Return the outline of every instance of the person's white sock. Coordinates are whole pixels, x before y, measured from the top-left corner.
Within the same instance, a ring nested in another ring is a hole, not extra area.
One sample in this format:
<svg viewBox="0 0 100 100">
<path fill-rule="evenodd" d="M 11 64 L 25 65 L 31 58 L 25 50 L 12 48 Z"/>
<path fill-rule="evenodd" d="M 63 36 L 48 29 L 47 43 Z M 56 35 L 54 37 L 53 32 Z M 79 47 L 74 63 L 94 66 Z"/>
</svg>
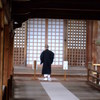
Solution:
<svg viewBox="0 0 100 100">
<path fill-rule="evenodd" d="M 44 74 L 44 79 L 42 80 L 46 80 L 44 81 L 48 80 L 48 75 L 46 74 Z"/>
<path fill-rule="evenodd" d="M 48 81 L 51 81 L 51 78 L 49 74 L 48 77 Z"/>
<path fill-rule="evenodd" d="M 45 79 L 47 77 L 49 76 L 46 74 L 44 74 Z"/>
<path fill-rule="evenodd" d="M 48 78 L 50 78 L 50 75 L 48 75 Z"/>
</svg>

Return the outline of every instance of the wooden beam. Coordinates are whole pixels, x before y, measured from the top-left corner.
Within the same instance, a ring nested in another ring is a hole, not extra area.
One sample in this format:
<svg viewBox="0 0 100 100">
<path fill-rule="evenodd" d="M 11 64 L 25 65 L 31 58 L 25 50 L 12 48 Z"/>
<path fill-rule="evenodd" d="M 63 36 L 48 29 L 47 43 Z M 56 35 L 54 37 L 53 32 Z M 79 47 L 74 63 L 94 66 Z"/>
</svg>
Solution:
<svg viewBox="0 0 100 100">
<path fill-rule="evenodd" d="M 7 25 L 8 23 L 8 21 L 6 15 L 4 17 L 4 24 Z"/>
<path fill-rule="evenodd" d="M 2 1 L 0 0 L 0 10 L 2 7 Z"/>
<path fill-rule="evenodd" d="M 25 10 L 30 10 L 38 8 L 42 9 L 40 8 L 47 8 L 51 9 L 50 8 L 57 9 L 61 8 L 59 9 L 70 9 L 74 10 L 77 9 L 82 11 L 83 9 L 88 10 L 96 10 L 100 9 L 100 5 L 99 7 L 100 1 L 95 0 L 95 1 L 86 0 L 82 1 L 78 0 L 76 2 L 73 0 L 65 0 L 67 1 L 63 0 L 41 0 L 43 1 L 39 0 L 36 1 L 32 0 L 24 2 L 16 0 L 17 1 L 14 0 L 12 3 L 12 5 L 14 9 L 12 10 L 16 10 L 15 14 L 17 11 L 21 11 L 24 10 L 25 11 L 24 7 L 25 8 L 27 9 Z M 16 6 L 20 5 L 19 6 L 19 7 Z"/>
<path fill-rule="evenodd" d="M 18 24 L 14 24 L 14 28 L 20 27 L 22 23 L 28 19 L 29 18 L 54 18 L 61 19 L 59 18 L 68 19 L 87 19 L 91 20 L 98 19 L 99 21 L 100 17 L 100 5 L 99 7 L 100 1 L 93 1 L 87 0 L 83 1 L 77 0 L 79 1 L 69 0 L 52 0 L 54 1 L 46 0 L 42 0 L 42 1 L 40 0 L 36 1 L 32 0 L 23 2 L 21 1 L 16 0 L 16 1 L 14 0 L 12 3 L 12 17 L 15 22 L 18 22 Z"/>
</svg>

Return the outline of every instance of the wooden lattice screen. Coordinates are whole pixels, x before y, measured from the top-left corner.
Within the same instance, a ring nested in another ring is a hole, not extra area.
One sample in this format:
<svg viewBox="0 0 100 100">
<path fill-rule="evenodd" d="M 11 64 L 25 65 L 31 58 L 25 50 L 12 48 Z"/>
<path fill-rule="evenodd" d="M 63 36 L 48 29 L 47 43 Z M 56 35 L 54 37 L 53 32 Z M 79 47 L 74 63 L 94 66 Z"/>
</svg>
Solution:
<svg viewBox="0 0 100 100">
<path fill-rule="evenodd" d="M 63 60 L 63 20 L 59 19 L 29 19 L 28 22 L 28 26 L 27 41 L 27 64 L 32 64 L 34 60 L 35 59 L 36 59 L 38 64 L 40 64 L 40 56 L 41 52 L 45 49 L 45 44 L 48 44 L 50 48 L 49 49 L 53 51 L 55 54 L 55 59 L 53 65 L 62 65 L 63 63 L 62 64 Z"/>
<path fill-rule="evenodd" d="M 48 43 L 48 45 L 51 47 L 49 49 L 53 51 L 55 55 L 55 59 L 54 60 L 53 65 L 63 65 L 63 40 L 64 26 L 64 20 L 62 19 L 48 19 L 48 41 L 47 39 Z"/>
<path fill-rule="evenodd" d="M 40 55 L 43 50 L 44 50 L 45 44 L 45 19 L 29 19 L 27 24 L 28 24 L 27 39 L 27 65 L 33 64 L 33 61 L 36 60 L 37 60 L 37 63 L 40 64 Z"/>
<path fill-rule="evenodd" d="M 25 36 L 26 32 L 26 23 L 23 23 L 21 28 L 17 28 L 15 31 L 14 42 L 14 65 L 24 65 L 25 63 L 25 53 L 24 55 L 25 47 L 25 38 L 26 34 Z"/>
<path fill-rule="evenodd" d="M 51 47 L 48 49 L 51 49 L 55 54 L 55 59 L 53 64 L 56 65 L 61 65 L 63 64 L 64 46 L 64 42 L 63 38 L 64 32 L 67 33 L 67 56 L 68 64 L 71 66 L 85 66 L 86 58 L 86 21 L 84 20 L 67 20 L 67 24 L 64 24 L 64 20 L 60 19 L 29 19 L 27 22 L 27 28 L 25 22 L 22 26 L 22 28 L 18 28 L 15 32 L 14 45 L 14 64 L 17 65 L 21 65 L 26 63 L 25 56 L 27 54 L 27 64 L 32 64 L 34 60 L 37 60 L 38 64 L 40 64 L 40 55 L 43 50 L 44 50 L 45 44 L 47 44 Z M 25 50 L 25 35 L 27 29 L 27 52 Z M 66 27 L 68 28 L 63 28 Z M 63 30 L 66 29 L 68 30 Z"/>
<path fill-rule="evenodd" d="M 85 66 L 86 58 L 86 21 L 82 20 L 67 20 L 67 35 L 68 33 L 67 39 L 68 51 L 67 56 L 69 65 L 72 66 Z"/>
</svg>

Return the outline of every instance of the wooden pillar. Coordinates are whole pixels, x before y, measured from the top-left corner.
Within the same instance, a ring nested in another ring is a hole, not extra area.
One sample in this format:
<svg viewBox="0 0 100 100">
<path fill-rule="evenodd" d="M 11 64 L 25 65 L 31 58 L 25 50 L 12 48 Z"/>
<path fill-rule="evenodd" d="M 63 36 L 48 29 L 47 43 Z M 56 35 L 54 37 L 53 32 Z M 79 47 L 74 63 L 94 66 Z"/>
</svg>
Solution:
<svg viewBox="0 0 100 100">
<path fill-rule="evenodd" d="M 48 19 L 46 19 L 45 22 L 46 23 L 45 30 L 45 45 L 49 44 L 48 43 Z"/>
<path fill-rule="evenodd" d="M 87 72 L 87 81 L 89 81 L 89 79 L 90 69 L 88 69 Z"/>
<path fill-rule="evenodd" d="M 63 34 L 64 38 L 64 61 L 68 60 L 67 59 L 67 35 L 68 37 L 67 30 L 69 30 L 65 28 L 69 28 L 67 26 L 67 22 L 68 21 L 64 20 L 64 36 Z"/>
<path fill-rule="evenodd" d="M 92 40 L 93 26 L 93 21 L 89 20 L 88 22 L 87 20 L 87 34 L 86 38 L 87 36 L 86 43 L 86 57 L 87 55 L 86 64 L 87 67 L 88 69 L 88 65 L 90 62 L 92 66 Z"/>
<path fill-rule="evenodd" d="M 87 20 L 87 55 L 86 53 L 87 57 L 87 61 L 86 64 L 88 67 L 88 63 L 92 63 L 90 64 L 94 63 L 97 63 L 96 50 L 97 49 L 95 43 L 95 41 L 97 38 L 98 24 L 98 22 L 97 21 L 93 21 L 89 20 L 88 22 Z"/>
<path fill-rule="evenodd" d="M 96 84 L 99 85 L 99 73 L 97 73 L 97 77 Z"/>
<path fill-rule="evenodd" d="M 9 48 L 8 59 L 9 57 L 8 62 L 9 62 L 8 65 L 8 79 L 10 79 L 11 72 L 10 74 L 11 66 L 11 33 L 9 33 L 9 43 L 8 41 L 9 45 Z"/>
<path fill-rule="evenodd" d="M 14 42 L 14 36 L 12 32 L 11 41 L 12 39 L 11 44 L 11 75 L 13 75 L 13 54 Z"/>
<path fill-rule="evenodd" d="M 8 80 L 10 77 L 9 68 L 10 64 L 9 66 L 10 62 L 10 56 L 9 58 L 10 54 L 9 55 L 10 51 L 10 36 L 8 34 L 8 59 L 9 57 L 8 62 Z M 9 32 L 9 34 L 10 34 L 10 33 Z"/>
<path fill-rule="evenodd" d="M 9 89 L 10 87 L 9 96 L 11 99 L 13 97 L 12 92 L 12 84 L 13 72 L 13 48 L 14 44 L 13 46 L 14 41 L 14 37 L 12 31 L 11 34 L 11 43 L 10 48 L 11 46 L 10 55 L 11 61 L 10 59 L 11 63 L 10 61 L 10 67 L 9 65 L 10 69 L 10 84 Z"/>
<path fill-rule="evenodd" d="M 34 79 L 36 79 L 36 60 L 34 60 Z"/>
<path fill-rule="evenodd" d="M 64 30 L 64 35 L 63 33 L 64 43 L 64 58 L 63 58 L 65 62 L 67 59 L 67 48 L 68 50 L 67 45 L 67 40 L 68 32 L 66 31 L 67 29 L 65 28 L 69 28 L 67 26 L 67 20 L 65 18 L 64 22 L 64 26 L 63 24 Z M 64 70 L 64 80 L 66 80 L 67 76 L 67 72 L 68 71 Z"/>
<path fill-rule="evenodd" d="M 24 53 L 24 65 L 27 66 L 27 32 L 28 20 L 25 24 L 25 44 L 24 48 L 25 46 Z"/>
<path fill-rule="evenodd" d="M 3 10 L 0 10 L 0 100 L 2 100 L 2 93 L 3 79 L 3 57 L 4 59 L 3 53 L 3 49 L 4 43 L 3 45 L 4 41 L 3 43 L 4 39 L 3 40 L 4 36 L 2 35 L 4 35 L 3 31 L 4 27 L 4 14 Z"/>
<path fill-rule="evenodd" d="M 93 21 L 93 29 L 92 42 L 92 61 L 93 63 L 97 63 L 97 57 L 96 52 L 97 48 L 96 47 L 95 42 L 97 38 L 98 25 L 98 22 L 97 21 Z"/>
<path fill-rule="evenodd" d="M 100 21 L 98 21 L 98 31 L 97 35 L 96 46 L 97 58 L 97 63 L 100 64 L 100 44 L 97 43 L 98 40 L 100 43 Z M 99 68 L 100 68 L 100 67 L 99 66 Z M 100 72 L 100 69 L 99 70 Z"/>
<path fill-rule="evenodd" d="M 9 35 L 8 38 L 9 39 L 8 46 L 8 88 L 7 86 L 8 90 L 8 98 L 10 98 L 11 100 L 12 96 L 12 83 L 13 69 L 13 41 L 14 39 L 12 31 L 10 31 L 8 35 Z"/>
<path fill-rule="evenodd" d="M 8 45 L 9 33 L 9 26 L 7 25 L 5 25 L 5 29 L 4 32 L 5 36 L 3 37 L 5 37 L 4 42 L 4 72 L 3 77 L 4 75 L 3 79 L 3 83 L 6 87 L 7 86 L 8 76 L 8 58 L 9 60 L 8 55 L 8 49 L 9 51 L 8 47 L 9 49 Z"/>
<path fill-rule="evenodd" d="M 10 77 L 13 73 L 13 49 L 14 37 L 12 32 L 10 32 L 9 37 L 9 68 L 8 73 L 9 79 Z"/>
<path fill-rule="evenodd" d="M 0 33 L 0 100 L 2 100 L 2 83 L 3 85 L 2 80 L 2 71 L 1 58 L 1 30 Z"/>
</svg>

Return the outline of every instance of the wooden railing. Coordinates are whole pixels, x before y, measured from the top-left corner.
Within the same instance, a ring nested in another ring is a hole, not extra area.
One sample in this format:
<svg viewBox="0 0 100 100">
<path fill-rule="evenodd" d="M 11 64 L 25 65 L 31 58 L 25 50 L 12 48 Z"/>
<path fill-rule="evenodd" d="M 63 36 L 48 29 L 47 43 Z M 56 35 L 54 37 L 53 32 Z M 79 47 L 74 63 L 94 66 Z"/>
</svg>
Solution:
<svg viewBox="0 0 100 100">
<path fill-rule="evenodd" d="M 7 84 L 8 82 L 7 86 L 3 85 L 2 90 L 2 100 L 13 100 L 13 89 L 12 85 L 13 87 L 12 81 L 13 83 L 12 79 L 12 75 L 9 80 L 8 78 L 8 80 Z"/>
<path fill-rule="evenodd" d="M 3 93 L 3 100 L 6 100 L 6 87 L 3 85 L 2 89 Z"/>
<path fill-rule="evenodd" d="M 100 90 L 100 72 L 96 71 L 98 70 L 88 69 L 87 78 L 89 84 L 95 87 Z"/>
</svg>

